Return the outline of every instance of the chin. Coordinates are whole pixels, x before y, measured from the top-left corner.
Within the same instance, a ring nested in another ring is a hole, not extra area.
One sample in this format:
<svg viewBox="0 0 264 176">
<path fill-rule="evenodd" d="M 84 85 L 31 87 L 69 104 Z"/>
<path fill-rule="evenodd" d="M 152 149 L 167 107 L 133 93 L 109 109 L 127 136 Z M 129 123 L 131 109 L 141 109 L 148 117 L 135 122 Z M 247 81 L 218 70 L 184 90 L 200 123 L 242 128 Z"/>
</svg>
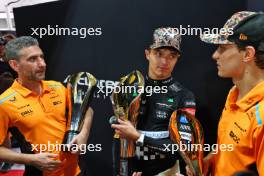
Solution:
<svg viewBox="0 0 264 176">
<path fill-rule="evenodd" d="M 41 81 L 45 79 L 45 76 L 39 76 L 41 77 L 37 77 L 36 80 Z"/>
<path fill-rule="evenodd" d="M 229 78 L 231 77 L 223 73 L 219 72 L 218 71 L 218 76 L 222 78 Z"/>
</svg>

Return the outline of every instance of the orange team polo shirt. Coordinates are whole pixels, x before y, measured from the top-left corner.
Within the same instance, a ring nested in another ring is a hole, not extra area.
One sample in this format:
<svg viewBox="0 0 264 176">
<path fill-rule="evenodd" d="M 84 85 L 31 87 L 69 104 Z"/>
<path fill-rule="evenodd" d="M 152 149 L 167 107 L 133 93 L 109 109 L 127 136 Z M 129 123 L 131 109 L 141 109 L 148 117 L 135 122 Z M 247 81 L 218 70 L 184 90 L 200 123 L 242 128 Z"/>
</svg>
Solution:
<svg viewBox="0 0 264 176">
<path fill-rule="evenodd" d="M 221 151 L 219 148 L 218 154 L 215 155 L 215 161 L 214 172 L 215 176 L 230 176 L 238 171 L 246 170 L 255 164 L 259 175 L 264 176 L 264 125 L 263 127 L 264 119 L 264 82 L 261 82 L 252 89 L 241 99 L 237 102 L 238 89 L 234 86 L 230 91 L 226 101 L 225 107 L 222 113 L 218 128 L 218 146 L 221 144 L 230 145 L 228 144 L 233 144 L 233 151 Z"/>
<path fill-rule="evenodd" d="M 66 103 L 67 99 L 66 94 L 66 89 L 61 83 L 53 81 L 42 81 L 42 94 L 38 95 L 19 84 L 16 80 L 13 85 L 2 94 L 0 96 L 0 144 L 2 144 L 7 134 L 8 129 L 15 129 L 16 133 L 20 135 L 20 139 L 24 138 L 24 141 L 29 143 L 29 150 L 34 153 L 39 153 L 41 149 L 44 152 L 59 153 L 59 159 L 64 163 L 60 169 L 56 173 L 48 174 L 43 170 L 43 175 L 56 176 L 72 176 L 77 175 L 81 172 L 78 166 L 78 156 L 70 153 L 60 151 L 60 147 L 59 144 L 61 144 L 66 130 L 66 119 L 65 115 L 66 111 Z"/>
</svg>

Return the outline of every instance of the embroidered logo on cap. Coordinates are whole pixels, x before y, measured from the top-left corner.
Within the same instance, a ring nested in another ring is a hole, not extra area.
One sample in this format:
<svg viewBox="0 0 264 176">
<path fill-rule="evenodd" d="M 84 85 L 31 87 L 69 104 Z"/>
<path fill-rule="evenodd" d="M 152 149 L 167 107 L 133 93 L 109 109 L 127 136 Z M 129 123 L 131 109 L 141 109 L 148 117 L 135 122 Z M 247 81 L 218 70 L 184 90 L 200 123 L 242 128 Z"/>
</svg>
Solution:
<svg viewBox="0 0 264 176">
<path fill-rule="evenodd" d="M 239 37 L 239 39 L 244 41 L 248 39 L 248 38 L 245 34 L 241 33 Z"/>
</svg>

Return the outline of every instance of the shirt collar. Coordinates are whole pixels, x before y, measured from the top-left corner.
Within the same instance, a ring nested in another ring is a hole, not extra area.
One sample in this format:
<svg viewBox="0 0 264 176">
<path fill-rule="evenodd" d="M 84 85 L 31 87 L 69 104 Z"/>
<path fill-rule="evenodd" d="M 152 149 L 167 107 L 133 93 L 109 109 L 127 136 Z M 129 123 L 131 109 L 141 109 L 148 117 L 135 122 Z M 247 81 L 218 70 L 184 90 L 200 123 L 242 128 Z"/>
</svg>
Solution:
<svg viewBox="0 0 264 176">
<path fill-rule="evenodd" d="M 256 104 L 264 98 L 264 81 L 262 81 L 249 91 L 243 98 L 238 101 L 237 100 L 237 99 L 239 92 L 238 88 L 235 86 L 231 89 L 227 99 L 227 107 L 232 108 L 230 109 L 238 107 L 242 109 L 244 111 L 248 110 L 250 108 Z"/>
<path fill-rule="evenodd" d="M 35 93 L 23 86 L 15 80 L 11 87 L 13 89 L 23 96 L 24 97 L 26 97 L 30 95 L 31 94 L 35 94 Z M 44 93 L 52 91 L 52 89 L 45 84 L 45 81 L 41 81 L 42 89 L 42 94 L 44 94 Z"/>
</svg>

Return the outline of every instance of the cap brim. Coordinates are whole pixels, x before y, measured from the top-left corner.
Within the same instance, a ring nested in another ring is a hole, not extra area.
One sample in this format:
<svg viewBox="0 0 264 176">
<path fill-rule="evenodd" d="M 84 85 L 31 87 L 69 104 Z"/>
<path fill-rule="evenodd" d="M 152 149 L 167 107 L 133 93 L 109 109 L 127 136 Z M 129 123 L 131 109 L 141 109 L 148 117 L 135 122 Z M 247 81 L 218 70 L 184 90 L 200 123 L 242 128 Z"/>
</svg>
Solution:
<svg viewBox="0 0 264 176">
<path fill-rule="evenodd" d="M 226 36 L 217 34 L 201 34 L 200 37 L 200 39 L 204 42 L 212 44 L 232 44 L 234 43 L 226 39 Z"/>
<path fill-rule="evenodd" d="M 169 47 L 173 48 L 179 52 L 181 52 L 179 49 L 174 46 L 168 45 L 157 45 L 153 44 L 149 47 L 152 49 L 155 49 L 163 47 Z"/>
</svg>

